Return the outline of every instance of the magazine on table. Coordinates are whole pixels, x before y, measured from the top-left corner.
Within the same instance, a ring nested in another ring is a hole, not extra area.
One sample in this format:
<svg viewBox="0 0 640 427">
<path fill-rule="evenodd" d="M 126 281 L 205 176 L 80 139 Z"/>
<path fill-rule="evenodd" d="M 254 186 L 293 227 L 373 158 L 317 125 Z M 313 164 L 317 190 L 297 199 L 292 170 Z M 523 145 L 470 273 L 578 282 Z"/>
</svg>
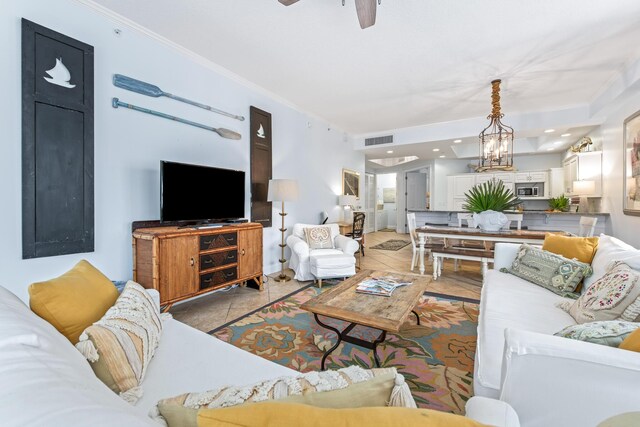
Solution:
<svg viewBox="0 0 640 427">
<path fill-rule="evenodd" d="M 398 278 L 391 276 L 384 276 L 380 277 L 371 277 L 361 282 L 356 288 L 356 292 L 360 293 L 383 296 L 390 297 L 394 290 L 400 287 L 412 284 L 412 281 L 404 281 Z"/>
</svg>

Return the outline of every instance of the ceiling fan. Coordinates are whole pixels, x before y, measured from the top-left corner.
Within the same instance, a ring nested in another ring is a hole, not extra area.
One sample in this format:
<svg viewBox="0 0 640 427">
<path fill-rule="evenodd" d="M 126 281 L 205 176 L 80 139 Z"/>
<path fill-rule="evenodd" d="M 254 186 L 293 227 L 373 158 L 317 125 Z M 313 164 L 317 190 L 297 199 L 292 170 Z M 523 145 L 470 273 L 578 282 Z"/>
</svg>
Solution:
<svg viewBox="0 0 640 427">
<path fill-rule="evenodd" d="M 364 29 L 374 25 L 376 20 L 376 12 L 377 4 L 381 4 L 381 0 L 355 0 L 357 14 L 361 28 Z M 278 0 L 282 5 L 289 6 L 297 2 L 299 0 Z M 342 0 L 343 7 L 345 3 L 345 0 Z"/>
</svg>

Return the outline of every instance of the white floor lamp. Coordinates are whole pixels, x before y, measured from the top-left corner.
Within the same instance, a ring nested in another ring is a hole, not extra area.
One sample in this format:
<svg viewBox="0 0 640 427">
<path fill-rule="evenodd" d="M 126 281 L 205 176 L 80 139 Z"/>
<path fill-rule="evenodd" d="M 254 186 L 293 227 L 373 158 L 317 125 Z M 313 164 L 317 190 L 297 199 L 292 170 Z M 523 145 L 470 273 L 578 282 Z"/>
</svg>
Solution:
<svg viewBox="0 0 640 427">
<path fill-rule="evenodd" d="M 285 282 L 291 280 L 291 277 L 285 274 L 284 269 L 284 265 L 286 262 L 284 251 L 286 246 L 285 241 L 285 233 L 287 230 L 285 227 L 285 217 L 287 214 L 285 211 L 285 201 L 294 201 L 298 199 L 298 186 L 296 180 L 284 179 L 273 179 L 269 181 L 268 192 L 268 201 L 274 202 L 281 201 L 281 212 L 282 224 L 280 229 L 281 233 L 281 242 L 279 245 L 281 249 L 281 257 L 279 261 L 281 264 L 281 270 L 280 274 L 275 280 L 279 282 Z"/>
</svg>

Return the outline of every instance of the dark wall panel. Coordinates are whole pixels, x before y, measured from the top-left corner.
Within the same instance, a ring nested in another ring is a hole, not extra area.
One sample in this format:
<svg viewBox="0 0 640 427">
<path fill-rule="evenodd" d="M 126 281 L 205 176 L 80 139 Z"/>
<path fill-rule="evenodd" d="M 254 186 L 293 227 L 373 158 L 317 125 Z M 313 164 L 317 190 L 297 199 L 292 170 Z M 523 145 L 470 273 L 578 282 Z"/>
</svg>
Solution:
<svg viewBox="0 0 640 427">
<path fill-rule="evenodd" d="M 22 26 L 22 202 L 23 259 L 94 251 L 94 191 L 93 174 L 94 152 L 93 47 L 23 19 Z"/>
<path fill-rule="evenodd" d="M 250 146 L 251 178 L 251 221 L 260 223 L 265 227 L 271 227 L 272 223 L 272 203 L 267 201 L 268 189 L 268 183 L 272 176 L 272 137 L 271 114 L 255 107 L 251 106 L 250 111 L 250 127 L 251 131 Z"/>
</svg>

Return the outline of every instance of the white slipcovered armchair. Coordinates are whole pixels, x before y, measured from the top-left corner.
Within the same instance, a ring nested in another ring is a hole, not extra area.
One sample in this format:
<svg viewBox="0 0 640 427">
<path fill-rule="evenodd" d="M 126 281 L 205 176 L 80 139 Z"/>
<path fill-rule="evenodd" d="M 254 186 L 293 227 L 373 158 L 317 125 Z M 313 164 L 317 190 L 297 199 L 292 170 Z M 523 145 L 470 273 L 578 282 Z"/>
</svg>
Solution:
<svg viewBox="0 0 640 427">
<path fill-rule="evenodd" d="M 294 270 L 296 280 L 303 281 L 330 278 L 347 277 L 355 275 L 355 259 L 354 254 L 359 248 L 358 242 L 340 234 L 338 224 L 328 224 L 322 225 L 330 228 L 331 236 L 334 245 L 334 249 L 310 249 L 305 237 L 304 229 L 319 226 L 308 224 L 295 224 L 292 233 L 287 239 L 287 246 L 291 249 L 290 268 Z"/>
</svg>

